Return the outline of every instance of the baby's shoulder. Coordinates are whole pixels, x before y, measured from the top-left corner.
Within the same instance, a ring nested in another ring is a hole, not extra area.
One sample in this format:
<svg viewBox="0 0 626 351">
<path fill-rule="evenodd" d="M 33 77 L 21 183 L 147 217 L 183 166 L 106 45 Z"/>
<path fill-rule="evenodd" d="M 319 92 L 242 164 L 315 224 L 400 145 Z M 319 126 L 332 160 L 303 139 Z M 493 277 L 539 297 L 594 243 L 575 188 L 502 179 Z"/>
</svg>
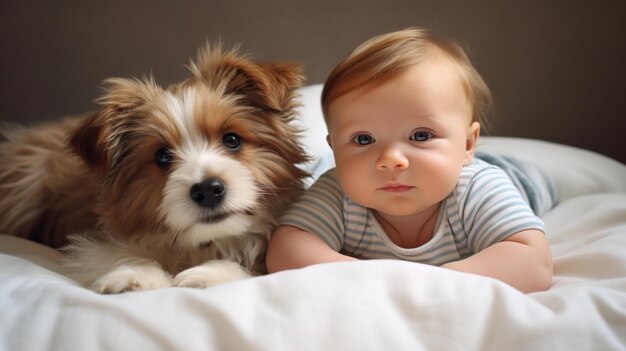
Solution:
<svg viewBox="0 0 626 351">
<path fill-rule="evenodd" d="M 336 168 L 331 168 L 325 172 L 316 180 L 315 180 L 314 184 L 321 183 L 329 184 L 333 185 L 333 187 L 339 186 L 339 182 L 336 170 Z"/>
<path fill-rule="evenodd" d="M 460 174 L 459 180 L 452 195 L 458 198 L 464 198 L 478 192 L 484 191 L 489 188 L 492 188 L 503 181 L 508 181 L 508 178 L 505 172 L 499 167 L 478 158 L 474 158 L 470 164 L 463 167 Z"/>
<path fill-rule="evenodd" d="M 479 175 L 483 176 L 492 174 L 495 175 L 506 175 L 501 168 L 497 166 L 478 158 L 474 158 L 471 163 L 463 167 L 460 174 L 460 184 L 464 181 L 475 181 L 477 176 Z"/>
<path fill-rule="evenodd" d="M 325 193 L 332 194 L 333 197 L 343 197 L 343 192 L 339 181 L 337 175 L 336 169 L 332 168 L 324 173 L 306 190 L 305 194 L 310 193 Z"/>
<path fill-rule="evenodd" d="M 496 159 L 496 156 L 487 156 L 483 153 L 480 153 L 473 158 L 469 165 L 463 167 L 464 170 L 470 172 L 477 172 L 486 169 L 499 169 L 496 162 L 491 162 L 492 159 Z"/>
</svg>

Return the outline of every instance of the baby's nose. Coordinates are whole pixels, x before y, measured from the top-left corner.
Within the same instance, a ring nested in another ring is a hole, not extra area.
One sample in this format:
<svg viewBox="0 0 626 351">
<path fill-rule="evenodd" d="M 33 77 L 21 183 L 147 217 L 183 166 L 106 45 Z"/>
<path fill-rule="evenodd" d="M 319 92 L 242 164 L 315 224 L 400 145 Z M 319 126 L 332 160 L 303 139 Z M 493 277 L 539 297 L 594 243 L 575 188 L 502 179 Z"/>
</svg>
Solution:
<svg viewBox="0 0 626 351">
<path fill-rule="evenodd" d="M 408 168 L 409 163 L 407 158 L 400 148 L 395 146 L 390 146 L 385 148 L 378 159 L 376 163 L 376 168 L 379 170 L 400 170 Z"/>
</svg>

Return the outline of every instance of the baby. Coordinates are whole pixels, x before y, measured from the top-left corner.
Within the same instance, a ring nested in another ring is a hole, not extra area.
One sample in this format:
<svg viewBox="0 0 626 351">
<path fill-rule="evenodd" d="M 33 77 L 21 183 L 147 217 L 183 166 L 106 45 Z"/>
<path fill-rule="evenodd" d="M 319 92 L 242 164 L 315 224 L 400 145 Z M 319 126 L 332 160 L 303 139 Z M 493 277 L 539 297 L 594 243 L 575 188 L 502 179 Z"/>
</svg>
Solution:
<svg viewBox="0 0 626 351">
<path fill-rule="evenodd" d="M 319 263 L 363 259 L 398 259 L 441 266 L 449 269 L 497 278 L 524 292 L 543 291 L 552 284 L 552 260 L 543 222 L 537 217 L 552 207 L 556 198 L 550 179 L 532 166 L 507 158 L 475 153 L 481 126 L 491 102 L 490 91 L 461 48 L 453 43 L 436 38 L 423 29 L 411 28 L 372 38 L 357 48 L 334 69 L 326 81 L 322 95 L 322 106 L 329 134 L 327 138 L 335 156 L 336 168 L 327 172 L 287 211 L 271 238 L 266 263 L 270 273 Z"/>
</svg>

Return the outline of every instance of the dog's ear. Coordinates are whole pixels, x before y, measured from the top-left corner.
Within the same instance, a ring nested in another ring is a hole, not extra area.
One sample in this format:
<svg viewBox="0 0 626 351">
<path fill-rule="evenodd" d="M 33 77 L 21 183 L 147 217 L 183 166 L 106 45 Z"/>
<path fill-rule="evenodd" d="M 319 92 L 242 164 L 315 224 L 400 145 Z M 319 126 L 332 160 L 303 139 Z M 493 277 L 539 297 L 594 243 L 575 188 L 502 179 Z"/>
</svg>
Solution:
<svg viewBox="0 0 626 351">
<path fill-rule="evenodd" d="M 68 140 L 69 147 L 75 153 L 93 170 L 100 171 L 106 171 L 124 154 L 123 142 L 128 133 L 140 122 L 137 113 L 137 109 L 163 90 L 154 83 L 152 78 L 142 80 L 117 78 L 112 78 L 105 81 L 103 86 L 104 94 L 95 101 L 101 105 L 101 109 L 83 120 L 78 127 L 71 131 Z"/>
<path fill-rule="evenodd" d="M 233 72 L 232 77 L 229 81 L 226 92 L 239 95 L 253 106 L 276 112 L 281 112 L 285 110 L 290 109 L 295 89 L 301 87 L 303 79 L 301 73 L 300 65 L 293 63 L 262 63 L 238 62 L 222 66 L 222 69 Z"/>
<path fill-rule="evenodd" d="M 207 44 L 200 50 L 196 61 L 191 63 L 190 67 L 196 78 L 215 88 L 223 87 L 225 94 L 235 94 L 251 106 L 275 112 L 280 112 L 293 108 L 293 100 L 296 89 L 302 86 L 303 81 L 302 68 L 300 64 L 287 62 L 277 63 L 257 63 L 245 56 L 238 54 L 238 47 L 224 51 L 221 42 L 213 45 Z"/>
</svg>

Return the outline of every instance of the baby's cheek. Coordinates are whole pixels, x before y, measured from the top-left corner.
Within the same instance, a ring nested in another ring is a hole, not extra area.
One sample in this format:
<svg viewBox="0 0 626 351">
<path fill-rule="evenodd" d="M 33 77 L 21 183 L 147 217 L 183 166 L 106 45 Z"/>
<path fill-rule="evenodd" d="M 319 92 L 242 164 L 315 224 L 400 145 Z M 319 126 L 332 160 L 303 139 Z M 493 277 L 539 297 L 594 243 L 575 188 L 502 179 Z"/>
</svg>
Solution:
<svg viewBox="0 0 626 351">
<path fill-rule="evenodd" d="M 432 170 L 432 176 L 427 178 L 432 182 L 431 187 L 435 189 L 438 189 L 441 194 L 446 195 L 450 193 L 454 189 L 458 182 L 463 165 L 463 162 L 457 162 L 453 163 L 444 161 L 444 162 L 431 164 Z"/>
<path fill-rule="evenodd" d="M 343 164 L 337 167 L 337 175 L 341 186 L 346 195 L 355 200 L 361 196 L 371 185 L 369 185 L 367 179 L 365 171 L 351 164 Z"/>
</svg>

